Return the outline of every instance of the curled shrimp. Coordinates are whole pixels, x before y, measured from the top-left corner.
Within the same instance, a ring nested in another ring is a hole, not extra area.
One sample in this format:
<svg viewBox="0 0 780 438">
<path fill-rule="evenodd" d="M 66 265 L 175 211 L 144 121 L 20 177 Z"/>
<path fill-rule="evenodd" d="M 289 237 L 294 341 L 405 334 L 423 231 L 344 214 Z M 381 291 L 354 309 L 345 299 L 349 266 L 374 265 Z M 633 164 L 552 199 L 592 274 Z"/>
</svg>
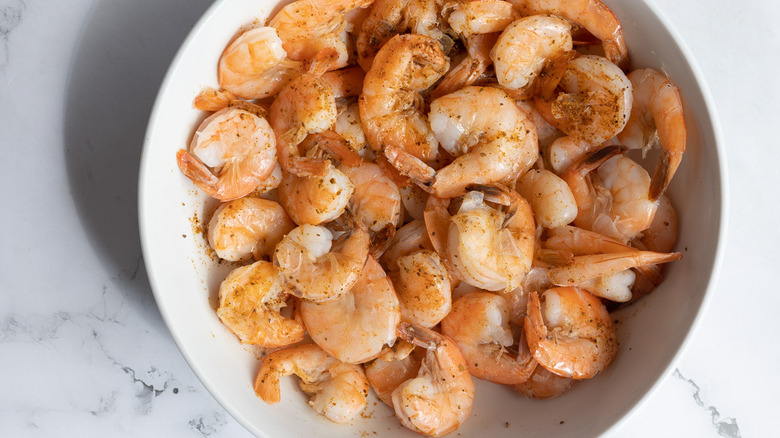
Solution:
<svg viewBox="0 0 780 438">
<path fill-rule="evenodd" d="M 509 305 L 505 299 L 498 295 L 486 292 L 472 292 L 458 299 L 453 305 L 452 311 L 442 322 L 442 332 L 457 344 L 463 355 L 472 376 L 496 383 L 510 385 L 518 384 L 528 379 L 533 369 L 509 351 L 515 343 L 509 323 L 510 313 Z"/>
<path fill-rule="evenodd" d="M 528 310 L 524 327 L 529 347 L 538 363 L 557 375 L 577 379 L 589 379 L 602 371 L 610 364 L 617 354 L 617 340 L 613 323 L 605 307 L 598 298 L 589 293 L 573 287 L 547 289 L 540 297 L 535 291 L 530 294 Z"/>
<path fill-rule="evenodd" d="M 302 63 L 288 59 L 282 41 L 273 27 L 261 27 L 248 30 L 235 39 L 224 51 L 220 59 L 218 67 L 218 79 L 221 87 L 238 97 L 245 99 L 259 99 L 276 95 L 285 84 L 302 73 L 303 68 Z"/>
<path fill-rule="evenodd" d="M 618 147 L 610 146 L 598 150 L 585 156 L 571 166 L 562 176 L 572 190 L 578 206 L 578 215 L 574 222 L 576 226 L 594 231 L 622 242 L 627 242 L 649 227 L 657 208 L 657 203 L 648 198 L 650 177 L 641 166 L 620 153 L 624 150 Z"/>
<path fill-rule="evenodd" d="M 405 34 L 393 36 L 377 54 L 371 68 L 366 74 L 363 90 L 359 100 L 361 121 L 364 132 L 373 150 L 382 151 L 389 146 L 397 147 L 417 158 L 426 161 L 435 159 L 438 154 L 438 143 L 432 132 L 426 116 L 422 111 L 422 99 L 419 92 L 429 87 L 446 72 L 449 62 L 438 43 L 433 39 L 420 35 Z"/>
<path fill-rule="evenodd" d="M 537 224 L 547 228 L 553 228 L 565 225 L 573 221 L 578 213 L 576 200 L 571 190 L 565 181 L 550 171 L 544 170 L 531 170 L 520 178 L 517 185 L 517 192 L 531 204 Z"/>
<path fill-rule="evenodd" d="M 220 258 L 231 261 L 248 261 L 253 255 L 256 260 L 272 256 L 276 244 L 296 226 L 290 219 L 281 205 L 271 200 L 257 198 L 245 197 L 221 205 L 215 212 L 208 226 L 208 242 Z"/>
<path fill-rule="evenodd" d="M 532 83 L 542 70 L 548 60 L 559 57 L 565 52 L 572 49 L 571 25 L 567 21 L 554 17 L 537 15 L 522 18 L 512 23 L 504 29 L 490 53 L 491 58 L 495 67 L 496 75 L 499 84 L 510 89 L 522 89 Z"/>
<path fill-rule="evenodd" d="M 452 307 L 452 297 L 451 285 L 446 267 L 436 252 L 428 250 L 423 250 L 397 258 L 396 263 L 398 268 L 390 273 L 391 278 L 401 305 L 402 320 L 424 327 L 430 328 L 438 324 L 450 311 Z"/>
<path fill-rule="evenodd" d="M 302 340 L 306 330 L 300 320 L 285 317 L 280 312 L 286 305 L 288 295 L 280 280 L 278 271 L 270 262 L 258 261 L 251 265 L 240 267 L 233 270 L 221 284 L 219 290 L 219 306 L 216 312 L 222 322 L 239 338 L 242 343 L 258 345 L 262 347 L 272 348 L 286 346 Z"/>
<path fill-rule="evenodd" d="M 358 63 L 367 73 L 371 68 L 375 57 L 379 51 L 392 37 L 405 31 L 408 27 L 408 22 L 406 10 L 410 0 L 376 0 L 372 6 L 369 14 L 363 22 L 356 43 Z"/>
<path fill-rule="evenodd" d="M 332 221 L 343 214 L 348 204 L 354 190 L 354 186 L 347 175 L 329 163 L 325 174 L 321 176 L 304 176 L 300 177 L 289 173 L 283 173 L 282 179 L 278 189 L 279 201 L 295 223 L 301 225 L 305 224 L 316 225 Z"/>
<path fill-rule="evenodd" d="M 210 196 L 224 202 L 243 197 L 250 193 L 272 173 L 276 165 L 277 151 L 274 133 L 259 107 L 249 104 L 225 108 L 213 114 L 202 122 L 192 139 L 189 151 L 181 150 L 177 152 L 177 162 L 180 170 L 200 188 Z"/>
<path fill-rule="evenodd" d="M 517 18 L 516 12 L 514 11 L 511 3 L 500 0 L 486 0 L 466 1 L 448 2 L 445 6 L 445 12 L 448 16 L 447 21 L 454 32 L 463 37 L 479 34 L 501 32 Z"/>
<path fill-rule="evenodd" d="M 274 254 L 274 263 L 280 270 L 283 280 L 296 296 L 312 301 L 324 301 L 333 300 L 347 293 L 358 280 L 368 255 L 369 236 L 364 224 L 348 212 L 337 222 L 344 222 L 345 231 L 335 240 L 332 232 L 327 227 L 304 224 L 289 232 L 276 247 Z"/>
<path fill-rule="evenodd" d="M 347 65 L 349 54 L 347 48 L 344 34 L 347 24 L 346 13 L 354 9 L 368 7 L 374 0 L 297 0 L 282 8 L 270 21 L 269 25 L 277 30 L 289 58 L 296 61 L 321 64 L 317 69 L 324 71 L 337 69 Z"/>
<path fill-rule="evenodd" d="M 370 162 L 365 162 L 356 168 L 342 165 L 339 169 L 349 178 L 355 188 L 349 202 L 349 207 L 366 225 L 370 231 L 375 233 L 390 226 L 394 232 L 401 219 L 401 197 L 399 189 L 393 181 L 387 177 L 378 165 Z"/>
<path fill-rule="evenodd" d="M 437 171 L 394 146 L 385 150 L 387 157 L 400 171 L 412 177 L 417 183 L 429 188 L 433 195 L 442 198 L 450 198 L 464 194 L 469 184 L 489 184 L 515 178 L 529 169 L 538 158 L 538 142 L 534 126 L 506 93 L 496 88 L 471 86 L 432 101 L 430 115 L 431 127 L 442 147 L 450 154 L 457 157 L 452 163 Z"/>
<path fill-rule="evenodd" d="M 393 271 L 398 269 L 397 260 L 405 256 L 412 254 L 421 250 L 432 250 L 433 248 L 428 236 L 426 226 L 423 220 L 418 219 L 409 222 L 397 230 L 389 246 L 380 259 L 383 265 L 389 271 Z"/>
<path fill-rule="evenodd" d="M 392 345 L 396 339 L 396 329 L 401 317 L 400 306 L 392 285 L 381 266 L 374 258 L 369 256 L 356 282 L 347 293 L 332 301 L 319 303 L 304 301 L 301 305 L 301 315 L 308 331 L 313 340 L 326 351 L 345 363 L 362 363 L 378 357 L 386 345 Z"/>
<path fill-rule="evenodd" d="M 627 71 L 629 64 L 628 51 L 624 39 L 620 22 L 610 8 L 600 0 L 510 0 L 522 15 L 549 14 L 561 17 L 584 28 L 600 40 L 607 58 L 622 69 Z"/>
<path fill-rule="evenodd" d="M 392 393 L 399 385 L 408 380 L 415 378 L 419 372 L 425 350 L 419 348 L 415 348 L 412 352 L 404 357 L 379 358 L 365 365 L 365 373 L 373 390 L 384 403 L 392 407 Z"/>
<path fill-rule="evenodd" d="M 666 190 L 680 163 L 686 148 L 687 131 L 681 98 L 678 90 L 664 74 L 652 69 L 633 70 L 628 76 L 633 86 L 633 105 L 630 118 L 624 130 L 618 134 L 618 139 L 629 148 L 644 150 L 659 143 L 663 151 L 662 157 L 652 177 L 649 198 L 654 201 Z"/>
<path fill-rule="evenodd" d="M 558 85 L 562 92 L 548 100 L 543 96 L 535 99 L 535 105 L 547 121 L 568 135 L 591 144 L 600 144 L 613 137 L 623 130 L 630 116 L 632 105 L 632 85 L 622 70 L 605 58 L 592 55 L 582 55 L 568 62 Z"/>
<path fill-rule="evenodd" d="M 508 211 L 493 207 L 486 202 L 485 192 L 479 191 L 471 191 L 465 196 L 457 214 L 452 216 L 448 234 L 447 251 L 456 271 L 462 280 L 474 286 L 490 291 L 515 290 L 531 267 L 535 241 L 535 228 L 533 214 L 527 201 L 507 188 L 483 188 L 490 198 L 497 191 L 502 195 L 508 195 L 510 205 Z"/>
<path fill-rule="evenodd" d="M 442 436 L 455 430 L 470 415 L 474 396 L 474 384 L 463 356 L 455 343 L 449 338 L 434 331 L 402 322 L 398 328 L 398 334 L 403 339 L 427 350 L 417 376 L 399 385 L 392 393 L 392 400 L 396 415 L 404 426 L 416 432 L 435 437 Z"/>
<path fill-rule="evenodd" d="M 276 351 L 266 356 L 256 378 L 254 386 L 255 391 L 266 403 L 273 404 L 280 401 L 280 393 L 279 378 L 294 374 L 300 378 L 299 387 L 307 394 L 311 396 L 308 403 L 316 412 L 337 423 L 348 423 L 357 417 L 366 408 L 369 385 L 363 370 L 359 365 L 346 364 L 339 361 L 314 344 L 304 344 Z"/>
<path fill-rule="evenodd" d="M 513 387 L 513 389 L 528 398 L 535 399 L 549 399 L 557 397 L 567 391 L 572 385 L 574 380 L 570 378 L 560 376 L 549 371 L 545 368 L 541 366 L 537 366 L 529 378 L 524 382 Z"/>
</svg>

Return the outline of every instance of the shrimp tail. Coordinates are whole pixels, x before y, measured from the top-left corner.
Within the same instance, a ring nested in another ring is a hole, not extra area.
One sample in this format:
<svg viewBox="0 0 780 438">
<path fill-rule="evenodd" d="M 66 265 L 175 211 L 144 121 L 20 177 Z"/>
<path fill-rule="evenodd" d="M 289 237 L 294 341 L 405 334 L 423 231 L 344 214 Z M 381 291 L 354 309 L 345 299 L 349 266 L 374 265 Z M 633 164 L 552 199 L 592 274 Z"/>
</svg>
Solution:
<svg viewBox="0 0 780 438">
<path fill-rule="evenodd" d="M 280 402 L 280 393 L 279 376 L 274 368 L 266 358 L 256 378 L 254 386 L 255 393 L 268 404 L 274 404 Z"/>
<path fill-rule="evenodd" d="M 428 350 L 435 350 L 441 343 L 441 335 L 428 329 L 405 322 L 400 322 L 396 330 L 399 337 L 405 341 Z"/>
<path fill-rule="evenodd" d="M 395 234 L 396 229 L 394 224 L 390 223 L 377 232 L 372 235 L 369 246 L 369 252 L 374 259 L 379 259 L 382 255 L 389 247 Z"/>
<path fill-rule="evenodd" d="M 624 270 L 646 265 L 666 263 L 680 259 L 683 255 L 679 253 L 659 253 L 647 251 L 631 251 L 618 253 L 589 255 L 575 257 L 573 262 L 567 266 L 554 268 L 549 271 L 549 277 L 552 283 L 559 286 L 575 286 L 591 279 L 613 274 Z"/>
<path fill-rule="evenodd" d="M 419 159 L 397 146 L 389 145 L 384 149 L 384 154 L 390 164 L 392 164 L 401 174 L 410 178 L 419 186 L 424 190 L 430 193 L 436 175 L 436 171 Z"/>
<path fill-rule="evenodd" d="M 198 187 L 211 196 L 217 198 L 218 192 L 218 188 L 219 179 L 211 172 L 207 166 L 194 156 L 185 150 L 179 150 L 176 156 L 178 165 L 183 174 L 195 183 Z"/>
<path fill-rule="evenodd" d="M 327 174 L 331 164 L 329 160 L 319 158 L 303 157 L 289 157 L 287 172 L 300 177 L 308 177 L 323 176 Z"/>
<path fill-rule="evenodd" d="M 362 163 L 362 159 L 356 151 L 352 149 L 344 138 L 333 130 L 329 130 L 313 135 L 316 146 L 327 152 L 343 164 L 350 167 L 358 167 Z"/>
<path fill-rule="evenodd" d="M 656 201 L 667 189 L 682 159 L 682 154 L 666 151 L 664 151 L 651 179 L 651 182 L 648 196 L 651 201 Z"/>
<path fill-rule="evenodd" d="M 230 103 L 239 99 L 232 93 L 226 90 L 219 90 L 209 87 L 205 87 L 195 98 L 193 102 L 193 107 L 198 110 L 215 112 L 227 107 L 230 106 Z"/>
<path fill-rule="evenodd" d="M 582 175 L 585 175 L 598 168 L 612 157 L 625 153 L 628 149 L 623 146 L 606 146 L 595 151 L 585 156 L 578 162 L 573 164 L 570 169 Z"/>
<path fill-rule="evenodd" d="M 527 311 L 523 325 L 528 347 L 533 355 L 535 355 L 537 347 L 541 341 L 547 337 L 547 328 L 544 324 L 541 308 L 541 303 L 537 292 L 530 292 Z"/>
</svg>

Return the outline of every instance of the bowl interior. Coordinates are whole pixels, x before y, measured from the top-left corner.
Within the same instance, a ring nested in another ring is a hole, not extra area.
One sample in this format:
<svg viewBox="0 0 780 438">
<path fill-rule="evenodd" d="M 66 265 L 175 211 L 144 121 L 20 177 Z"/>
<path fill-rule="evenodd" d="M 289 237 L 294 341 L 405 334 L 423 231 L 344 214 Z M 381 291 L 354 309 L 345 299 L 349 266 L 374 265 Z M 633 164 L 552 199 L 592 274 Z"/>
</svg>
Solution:
<svg viewBox="0 0 780 438">
<path fill-rule="evenodd" d="M 140 222 L 145 261 L 158 306 L 181 351 L 197 375 L 217 400 L 254 434 L 263 436 L 320 437 L 364 436 L 375 432 L 384 436 L 415 436 L 399 425 L 391 409 L 373 398 L 365 415 L 351 425 L 336 425 L 317 415 L 306 404 L 306 397 L 290 377 L 282 382 L 282 402 L 269 406 L 253 394 L 252 384 L 259 365 L 255 349 L 240 345 L 235 336 L 222 326 L 215 313 L 217 286 L 232 266 L 212 260 L 203 233 L 207 221 L 215 206 L 181 174 L 175 163 L 175 151 L 188 145 L 192 134 L 204 115 L 192 108 L 192 100 L 203 86 L 217 86 L 216 64 L 223 49 L 241 27 L 263 19 L 277 7 L 275 0 L 218 0 L 195 27 L 175 59 L 162 86 L 149 124 L 140 175 Z M 717 265 L 722 226 L 722 152 L 718 149 L 717 134 L 706 93 L 691 60 L 655 12 L 640 0 L 607 0 L 621 21 L 634 67 L 652 67 L 666 71 L 679 87 L 684 100 L 688 127 L 688 150 L 669 192 L 681 218 L 678 248 L 685 256 L 667 269 L 667 279 L 654 293 L 633 306 L 615 314 L 621 349 L 615 361 L 603 374 L 590 381 L 581 382 L 562 397 L 547 401 L 527 400 L 507 388 L 478 380 L 473 415 L 457 432 L 469 435 L 546 437 L 595 436 L 609 429 L 632 410 L 669 368 L 696 320 Z"/>
</svg>

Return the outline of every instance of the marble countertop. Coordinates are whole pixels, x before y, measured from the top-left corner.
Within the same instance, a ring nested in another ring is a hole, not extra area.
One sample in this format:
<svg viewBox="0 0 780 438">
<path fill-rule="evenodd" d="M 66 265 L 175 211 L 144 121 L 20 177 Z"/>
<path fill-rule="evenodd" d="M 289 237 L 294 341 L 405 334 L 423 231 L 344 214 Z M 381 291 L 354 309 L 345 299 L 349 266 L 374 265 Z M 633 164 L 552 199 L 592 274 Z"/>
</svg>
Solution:
<svg viewBox="0 0 780 438">
<path fill-rule="evenodd" d="M 137 173 L 146 125 L 158 87 L 178 46 L 212 0 L 68 0 L 0 0 L 0 151 L 0 185 L 9 201 L 0 220 L 0 387 L 0 436 L 201 436 L 232 437 L 249 435 L 207 392 L 184 361 L 157 310 L 144 269 L 137 227 Z M 774 55 L 780 44 L 780 2 L 754 0 L 744 7 L 727 0 L 648 0 L 665 13 L 691 48 L 711 90 L 722 125 L 729 163 L 731 209 L 724 266 L 706 315 L 676 367 L 644 405 L 615 432 L 615 436 L 647 437 L 664 436 L 726 437 L 768 436 L 773 434 L 780 383 L 775 368 L 780 361 L 780 344 L 773 337 L 780 297 L 764 273 L 773 272 L 775 246 L 780 242 L 773 215 L 780 212 L 777 196 L 780 185 L 774 129 L 779 121 L 780 82 L 776 78 L 780 63 Z"/>
</svg>

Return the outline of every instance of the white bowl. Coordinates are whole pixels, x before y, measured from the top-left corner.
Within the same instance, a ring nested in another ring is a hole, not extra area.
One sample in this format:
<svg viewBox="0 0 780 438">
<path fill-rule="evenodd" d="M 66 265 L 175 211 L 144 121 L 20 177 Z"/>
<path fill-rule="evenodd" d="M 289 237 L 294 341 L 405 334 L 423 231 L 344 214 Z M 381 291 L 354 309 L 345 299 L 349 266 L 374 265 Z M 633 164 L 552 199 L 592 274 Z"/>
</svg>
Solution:
<svg viewBox="0 0 780 438">
<path fill-rule="evenodd" d="M 389 407 L 372 401 L 366 415 L 350 425 L 337 425 L 315 414 L 291 377 L 282 382 L 282 401 L 275 405 L 267 405 L 253 393 L 253 381 L 259 366 L 254 349 L 240 345 L 236 337 L 222 325 L 215 314 L 216 290 L 230 266 L 220 266 L 207 255 L 207 243 L 197 231 L 197 218 L 203 227 L 214 205 L 181 174 L 175 162 L 175 151 L 186 146 L 204 114 L 191 108 L 193 98 L 203 86 L 217 86 L 216 67 L 221 52 L 240 27 L 264 18 L 276 8 L 273 0 L 217 0 L 196 25 L 175 58 L 161 88 L 149 123 L 141 165 L 139 197 L 141 239 L 148 275 L 160 310 L 186 360 L 212 395 L 251 432 L 260 436 L 340 437 L 379 434 L 383 436 L 412 436 L 416 435 L 400 426 Z M 679 250 L 685 257 L 669 266 L 666 280 L 652 295 L 616 315 L 621 351 L 608 369 L 594 379 L 580 383 L 560 398 L 547 401 L 527 400 L 507 388 L 478 380 L 472 417 L 459 428 L 458 435 L 547 437 L 596 436 L 613 428 L 626 418 L 670 371 L 700 317 L 721 261 L 725 229 L 726 193 L 725 158 L 710 95 L 688 49 L 662 16 L 641 0 L 612 0 L 607 2 L 622 22 L 633 66 L 663 69 L 678 84 L 684 100 L 688 127 L 688 150 L 669 191 L 681 218 Z"/>
</svg>

